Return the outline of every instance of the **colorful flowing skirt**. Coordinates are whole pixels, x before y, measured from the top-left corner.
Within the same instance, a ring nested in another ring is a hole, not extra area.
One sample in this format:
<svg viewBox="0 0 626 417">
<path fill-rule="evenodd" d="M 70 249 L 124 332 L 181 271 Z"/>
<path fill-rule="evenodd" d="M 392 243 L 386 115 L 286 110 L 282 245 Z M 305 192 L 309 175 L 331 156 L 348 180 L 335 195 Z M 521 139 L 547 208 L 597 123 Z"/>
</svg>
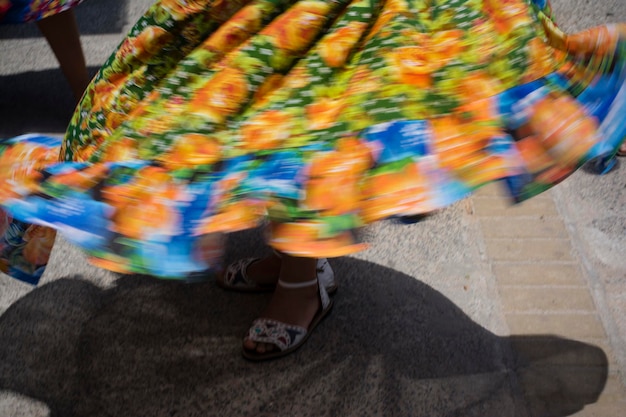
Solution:
<svg viewBox="0 0 626 417">
<path fill-rule="evenodd" d="M 40 20 L 45 18 L 70 9 L 84 0 L 0 0 L 0 23 L 12 24 L 30 22 Z"/>
<path fill-rule="evenodd" d="M 515 202 L 525 200 L 555 185 L 591 159 L 612 157 L 626 136 L 626 25 L 603 26 L 569 36 L 556 27 L 546 0 L 160 0 L 146 12 L 101 69 L 83 97 L 63 140 L 31 135 L 5 140 L 0 147 L 0 202 L 15 220 L 53 228 L 89 253 L 94 264 L 120 272 L 175 278 L 195 277 L 216 266 L 222 234 L 266 224 L 269 245 L 280 251 L 303 257 L 338 257 L 366 248 L 356 231 L 374 221 L 429 212 L 449 205 L 489 182 L 500 181 Z"/>
</svg>

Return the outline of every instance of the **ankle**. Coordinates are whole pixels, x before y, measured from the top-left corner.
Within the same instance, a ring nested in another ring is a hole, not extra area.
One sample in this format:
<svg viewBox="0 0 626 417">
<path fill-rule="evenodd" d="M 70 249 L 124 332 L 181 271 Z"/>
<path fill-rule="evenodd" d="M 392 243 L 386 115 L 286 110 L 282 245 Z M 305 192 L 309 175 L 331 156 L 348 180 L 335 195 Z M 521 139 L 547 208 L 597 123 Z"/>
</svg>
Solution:
<svg viewBox="0 0 626 417">
<path fill-rule="evenodd" d="M 319 300 L 319 287 L 316 280 L 310 280 L 312 281 L 295 283 L 280 281 L 278 282 L 274 293 L 277 297 L 284 300 L 288 300 L 295 305 L 305 305 L 316 304 Z"/>
<path fill-rule="evenodd" d="M 280 279 L 278 280 L 277 284 L 282 287 L 286 289 L 293 289 L 318 288 L 318 280 L 316 276 L 310 280 L 304 281 L 291 281 Z"/>
</svg>

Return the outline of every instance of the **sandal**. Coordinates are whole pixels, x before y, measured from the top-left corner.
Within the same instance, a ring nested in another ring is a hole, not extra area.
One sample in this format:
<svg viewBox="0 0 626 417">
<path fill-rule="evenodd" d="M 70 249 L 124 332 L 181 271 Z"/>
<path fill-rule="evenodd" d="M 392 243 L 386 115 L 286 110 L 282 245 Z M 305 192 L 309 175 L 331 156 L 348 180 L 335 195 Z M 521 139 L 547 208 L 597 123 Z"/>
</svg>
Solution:
<svg viewBox="0 0 626 417">
<path fill-rule="evenodd" d="M 618 149 L 618 150 L 616 154 L 619 157 L 625 157 L 626 155 L 626 143 L 623 143 Z"/>
<path fill-rule="evenodd" d="M 247 270 L 249 266 L 262 259 L 260 258 L 245 258 L 234 262 L 227 267 L 222 280 L 216 280 L 217 284 L 221 287 L 228 290 L 243 292 L 267 292 L 271 291 L 275 288 L 276 284 L 261 284 L 257 283 L 247 275 Z M 334 279 L 334 272 L 326 258 L 317 259 L 317 267 L 316 265 L 317 277 L 321 284 L 329 294 L 333 294 L 337 291 L 338 287 Z"/>
<path fill-rule="evenodd" d="M 242 351 L 244 358 L 254 361 L 260 361 L 278 358 L 293 352 L 304 344 L 314 329 L 331 310 L 333 303 L 325 289 L 318 278 L 309 281 L 298 283 L 289 283 L 279 280 L 277 284 L 289 289 L 302 288 L 309 286 L 318 285 L 321 304 L 320 308 L 307 328 L 295 325 L 288 324 L 275 320 L 263 318 L 256 319 L 252 324 L 244 340 L 251 340 L 255 342 L 272 344 L 279 349 L 262 353 L 244 348 Z"/>
</svg>

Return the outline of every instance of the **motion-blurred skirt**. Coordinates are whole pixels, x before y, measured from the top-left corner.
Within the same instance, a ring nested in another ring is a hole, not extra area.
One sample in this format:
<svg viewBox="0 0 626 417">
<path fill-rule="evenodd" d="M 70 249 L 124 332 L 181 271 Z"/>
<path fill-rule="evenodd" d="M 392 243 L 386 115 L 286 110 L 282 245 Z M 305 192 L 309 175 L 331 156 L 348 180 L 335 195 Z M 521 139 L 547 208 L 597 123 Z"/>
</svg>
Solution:
<svg viewBox="0 0 626 417">
<path fill-rule="evenodd" d="M 12 24 L 30 22 L 40 20 L 58 13 L 68 10 L 82 2 L 84 0 L 0 0 L 0 23 Z"/>
<path fill-rule="evenodd" d="M 424 213 L 450 205 L 488 182 L 500 181 L 515 202 L 527 199 L 553 186 L 591 159 L 612 156 L 626 136 L 626 25 L 604 26 L 570 36 L 556 28 L 545 0 L 256 0 L 161 0 L 148 10 L 101 69 L 84 96 L 62 141 L 40 136 L 22 136 L 4 141 L 0 148 L 0 202 L 14 219 L 57 229 L 72 242 L 85 249 L 96 265 L 124 273 L 141 273 L 172 278 L 191 278 L 215 267 L 223 233 L 252 228 L 267 220 L 269 245 L 298 257 L 339 257 L 367 247 L 356 238 L 358 229 L 380 219 Z"/>
</svg>

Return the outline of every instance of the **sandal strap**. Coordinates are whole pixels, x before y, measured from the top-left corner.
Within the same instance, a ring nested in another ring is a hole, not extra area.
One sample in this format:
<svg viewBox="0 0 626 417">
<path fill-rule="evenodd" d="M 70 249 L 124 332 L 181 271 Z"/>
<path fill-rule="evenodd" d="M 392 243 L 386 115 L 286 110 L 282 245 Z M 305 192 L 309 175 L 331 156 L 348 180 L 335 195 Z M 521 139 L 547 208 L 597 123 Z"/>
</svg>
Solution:
<svg viewBox="0 0 626 417">
<path fill-rule="evenodd" d="M 285 288 L 290 289 L 296 289 L 308 287 L 318 284 L 318 290 L 322 309 L 326 309 L 330 303 L 330 299 L 327 291 L 324 284 L 323 284 L 320 279 L 318 275 L 317 277 L 309 281 L 294 283 L 286 282 L 279 279 L 277 284 Z"/>
<path fill-rule="evenodd" d="M 316 270 L 317 276 L 319 280 L 320 285 L 324 286 L 328 293 L 337 290 L 337 285 L 334 278 L 334 272 L 327 259 L 325 258 L 321 258 L 317 260 Z"/>
<path fill-rule="evenodd" d="M 298 344 L 307 335 L 307 329 L 300 326 L 291 325 L 270 319 L 261 318 L 254 321 L 251 326 L 248 333 L 247 339 L 259 343 L 266 343 L 275 345 L 281 352 L 293 346 Z"/>
<path fill-rule="evenodd" d="M 280 279 L 279 279 L 277 283 L 281 286 L 288 289 L 296 289 L 308 287 L 318 284 L 318 279 L 317 277 L 309 281 L 301 282 L 296 283 L 286 282 Z"/>
<path fill-rule="evenodd" d="M 252 287 L 257 286 L 256 282 L 250 279 L 247 274 L 247 268 L 253 263 L 260 260 L 260 258 L 245 258 L 239 260 L 228 266 L 224 277 L 224 281 L 228 286 L 233 287 Z"/>
</svg>

